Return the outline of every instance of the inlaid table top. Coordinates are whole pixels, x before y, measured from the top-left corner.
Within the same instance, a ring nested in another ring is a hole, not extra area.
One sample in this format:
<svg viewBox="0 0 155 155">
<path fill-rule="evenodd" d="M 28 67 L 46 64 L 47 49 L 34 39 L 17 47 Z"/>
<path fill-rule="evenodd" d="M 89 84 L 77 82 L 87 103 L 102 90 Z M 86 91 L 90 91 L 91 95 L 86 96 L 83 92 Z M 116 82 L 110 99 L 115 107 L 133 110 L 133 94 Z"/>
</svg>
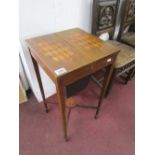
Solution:
<svg viewBox="0 0 155 155">
<path fill-rule="evenodd" d="M 77 28 L 67 30 L 55 33 L 37 37 L 26 40 L 31 51 L 31 53 L 43 68 L 53 77 L 50 78 L 54 79 L 63 74 L 61 73 L 65 74 L 87 65 L 101 59 L 106 57 L 107 56 L 119 51 L 120 50 L 108 43 L 104 42 L 96 37 Z"/>
</svg>

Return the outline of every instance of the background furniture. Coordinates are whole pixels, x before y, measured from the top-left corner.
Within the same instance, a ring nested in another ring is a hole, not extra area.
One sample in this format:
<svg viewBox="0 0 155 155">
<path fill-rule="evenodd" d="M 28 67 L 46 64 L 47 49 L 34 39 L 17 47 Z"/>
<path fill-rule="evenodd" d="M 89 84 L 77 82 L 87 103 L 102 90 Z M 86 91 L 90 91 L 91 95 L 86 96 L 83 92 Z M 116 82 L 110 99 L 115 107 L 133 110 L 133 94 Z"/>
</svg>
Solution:
<svg viewBox="0 0 155 155">
<path fill-rule="evenodd" d="M 93 9 L 92 31 L 93 34 L 98 36 L 99 38 L 102 34 L 107 33 L 108 33 L 110 37 L 110 39 L 113 37 L 113 33 L 114 33 L 117 9 L 117 0 L 94 0 Z M 125 73 L 127 73 L 127 76 L 125 78 L 125 85 L 130 80 L 133 75 L 134 71 L 135 61 L 135 57 L 134 48 L 133 48 L 115 40 L 108 40 L 110 41 L 105 41 L 108 43 L 121 49 L 117 57 L 112 75 L 106 94 L 107 96 L 113 83 L 116 77 L 123 75 Z M 101 88 L 102 86 L 102 82 L 104 79 L 104 72 L 106 72 L 102 69 L 99 73 L 94 74 L 92 77 L 93 81 L 95 81 Z"/>
<path fill-rule="evenodd" d="M 122 18 L 120 27 L 120 31 L 118 36 L 118 40 L 123 42 L 124 43 L 125 43 L 133 47 L 135 47 L 135 0 L 126 0 L 124 6 L 122 10 L 122 16 L 121 16 Z"/>
<path fill-rule="evenodd" d="M 79 29 L 75 28 L 76 29 L 72 29 L 64 31 L 46 35 L 26 40 L 29 50 L 31 54 L 34 66 L 39 84 L 43 99 L 46 112 L 48 112 L 48 109 L 42 84 L 41 78 L 39 73 L 38 64 L 42 67 L 49 77 L 52 79 L 56 86 L 58 102 L 60 110 L 62 121 L 63 127 L 64 137 L 66 141 L 68 140 L 67 127 L 66 110 L 65 101 L 67 97 L 66 92 L 67 86 L 93 73 L 102 68 L 107 67 L 106 73 L 105 74 L 105 78 L 103 82 L 104 87 L 101 91 L 99 102 L 97 110 L 96 115 L 98 115 L 98 110 L 101 104 L 102 98 L 107 88 L 113 69 L 115 60 L 119 50 L 116 46 L 111 46 L 107 43 L 102 41 L 96 37 Z"/>
<path fill-rule="evenodd" d="M 114 29 L 115 25 L 117 10 L 117 0 L 94 0 L 93 3 L 93 10 L 92 19 L 93 17 L 92 22 L 92 34 L 99 36 L 104 33 L 107 32 L 110 34 L 110 38 L 111 40 L 114 32 Z"/>
</svg>

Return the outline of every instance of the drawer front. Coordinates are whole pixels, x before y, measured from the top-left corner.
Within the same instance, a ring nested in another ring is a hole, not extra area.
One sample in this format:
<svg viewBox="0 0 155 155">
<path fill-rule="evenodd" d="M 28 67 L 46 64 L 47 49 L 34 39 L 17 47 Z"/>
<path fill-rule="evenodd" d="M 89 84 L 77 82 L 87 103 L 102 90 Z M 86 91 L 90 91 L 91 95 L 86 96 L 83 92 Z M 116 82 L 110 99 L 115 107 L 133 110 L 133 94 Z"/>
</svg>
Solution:
<svg viewBox="0 0 155 155">
<path fill-rule="evenodd" d="M 65 84 L 65 86 L 74 83 L 72 82 L 76 82 L 76 81 L 81 79 L 92 73 L 91 65 L 86 65 L 88 66 L 85 66 L 81 68 L 67 74 L 62 77 L 61 76 L 61 81 L 64 86 Z"/>
<path fill-rule="evenodd" d="M 109 56 L 105 58 L 94 63 L 92 69 L 93 67 L 93 72 L 100 70 L 100 69 L 105 67 L 113 63 L 114 61 L 114 57 L 113 56 Z"/>
<path fill-rule="evenodd" d="M 61 81 L 63 85 L 68 85 L 87 76 L 107 66 L 113 63 L 115 57 L 113 56 L 109 56 L 103 59 L 93 63 L 89 65 L 83 67 L 67 74 L 62 77 L 61 76 Z"/>
</svg>

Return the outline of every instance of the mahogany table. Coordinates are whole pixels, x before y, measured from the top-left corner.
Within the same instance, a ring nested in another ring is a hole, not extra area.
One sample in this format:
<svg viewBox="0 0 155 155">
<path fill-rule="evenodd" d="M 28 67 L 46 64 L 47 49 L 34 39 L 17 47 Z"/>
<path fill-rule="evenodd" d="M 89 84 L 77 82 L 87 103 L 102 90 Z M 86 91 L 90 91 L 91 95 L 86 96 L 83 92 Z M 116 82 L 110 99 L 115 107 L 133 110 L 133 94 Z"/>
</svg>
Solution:
<svg viewBox="0 0 155 155">
<path fill-rule="evenodd" d="M 39 71 L 38 64 L 42 67 L 49 77 L 52 79 L 56 86 L 58 101 L 59 107 L 61 114 L 62 123 L 63 127 L 64 137 L 66 141 L 68 140 L 67 129 L 66 110 L 65 106 L 66 90 L 66 86 L 91 74 L 105 67 L 107 67 L 105 75 L 105 78 L 103 82 L 103 86 L 99 100 L 99 104 L 96 115 L 98 114 L 98 110 L 101 103 L 102 98 L 108 85 L 111 75 L 116 57 L 119 51 L 119 49 L 115 47 L 108 43 L 102 41 L 95 36 L 85 32 L 77 27 L 73 29 L 67 30 L 60 32 L 55 33 L 37 37 L 26 40 L 32 59 L 35 70 L 37 77 L 46 112 L 48 112 L 48 109 L 43 88 Z"/>
</svg>

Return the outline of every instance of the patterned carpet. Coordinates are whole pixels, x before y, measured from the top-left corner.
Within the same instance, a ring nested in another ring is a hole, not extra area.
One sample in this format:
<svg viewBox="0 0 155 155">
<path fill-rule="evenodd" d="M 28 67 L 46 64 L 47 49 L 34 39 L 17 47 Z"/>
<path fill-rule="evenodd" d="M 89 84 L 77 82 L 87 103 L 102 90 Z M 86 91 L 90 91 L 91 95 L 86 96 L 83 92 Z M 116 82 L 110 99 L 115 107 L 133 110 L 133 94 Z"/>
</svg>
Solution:
<svg viewBox="0 0 155 155">
<path fill-rule="evenodd" d="M 50 112 L 48 114 L 44 113 L 43 104 L 38 104 L 35 98 L 31 95 L 29 101 L 25 103 L 20 105 L 20 155 L 134 155 L 135 144 L 134 143 L 134 125 L 135 127 L 134 120 L 134 88 L 135 86 L 134 79 L 126 85 L 121 84 L 119 81 L 116 81 L 109 96 L 104 100 L 100 111 L 99 118 L 96 120 L 93 118 L 95 113 L 95 109 L 87 109 L 78 107 L 73 109 L 70 117 L 68 129 L 70 138 L 71 137 L 70 141 L 66 143 L 63 138 L 61 121 L 58 109 L 57 104 L 53 104 L 49 103 Z M 76 97 L 77 102 L 81 104 L 96 105 L 100 90 L 98 86 L 94 83 L 90 82 L 87 88 Z M 56 96 L 52 96 L 48 100 L 53 103 L 57 103 Z"/>
</svg>

